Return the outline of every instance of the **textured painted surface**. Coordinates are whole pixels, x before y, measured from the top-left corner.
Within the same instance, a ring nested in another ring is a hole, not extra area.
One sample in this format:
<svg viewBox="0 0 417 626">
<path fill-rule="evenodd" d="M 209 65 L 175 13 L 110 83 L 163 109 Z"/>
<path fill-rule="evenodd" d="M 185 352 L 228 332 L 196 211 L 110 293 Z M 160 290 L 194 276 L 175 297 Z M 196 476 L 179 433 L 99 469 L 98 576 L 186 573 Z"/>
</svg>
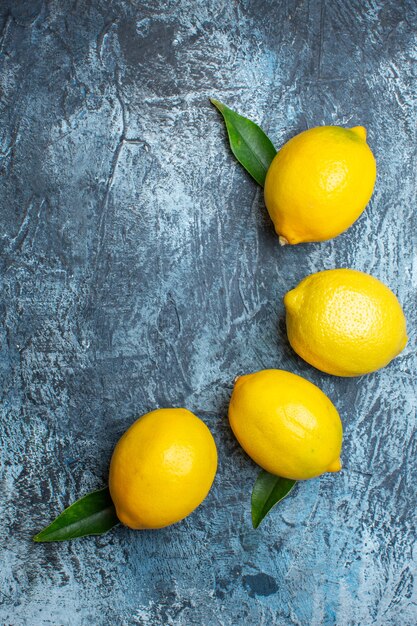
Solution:
<svg viewBox="0 0 417 626">
<path fill-rule="evenodd" d="M 128 0 L 3 0 L 0 4 L 1 123 L 0 127 L 1 237 L 1 534 L 0 623 L 19 625 L 276 626 L 360 625 L 413 626 L 417 623 L 416 560 L 416 341 L 417 231 L 415 186 L 416 102 L 413 90 L 417 16 L 415 1 L 316 1 Z M 135 532 L 120 528 L 103 537 L 50 545 L 32 545 L 30 537 L 74 498 L 105 483 L 112 446 L 134 417 L 157 406 L 184 405 L 198 413 L 213 430 L 221 456 L 215 487 L 202 507 L 183 523 L 159 532 Z M 307 127 L 327 123 L 367 126 L 379 168 L 376 190 L 368 209 L 352 229 L 332 242 L 280 249 L 265 210 L 261 192 L 230 156 L 219 116 L 207 101 L 212 95 L 259 122 L 277 145 Z M 257 470 L 233 439 L 226 422 L 227 404 L 234 375 L 266 367 L 282 367 L 303 375 L 323 388 L 337 404 L 345 424 L 344 471 L 299 485 L 257 532 L 250 529 L 249 494 Z M 359 380 L 327 377 L 300 361 L 286 343 L 282 295 L 309 272 L 346 265 L 371 272 L 394 288 L 406 310 L 410 339 L 404 354 L 383 371 Z"/>
</svg>

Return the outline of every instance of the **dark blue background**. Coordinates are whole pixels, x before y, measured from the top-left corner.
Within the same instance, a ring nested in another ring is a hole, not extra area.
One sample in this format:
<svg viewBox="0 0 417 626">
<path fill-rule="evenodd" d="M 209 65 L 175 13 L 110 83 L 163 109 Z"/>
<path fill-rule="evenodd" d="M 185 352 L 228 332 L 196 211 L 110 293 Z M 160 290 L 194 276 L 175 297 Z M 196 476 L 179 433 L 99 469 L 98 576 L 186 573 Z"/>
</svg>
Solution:
<svg viewBox="0 0 417 626">
<path fill-rule="evenodd" d="M 417 231 L 415 185 L 416 105 L 413 79 L 416 57 L 417 8 L 414 1 L 376 1 L 98 0 L 0 2 L 1 97 L 0 101 L 1 263 L 1 423 L 2 533 L 0 622 L 14 626 L 29 625 L 328 626 L 413 626 L 417 623 L 416 550 L 415 320 L 417 275 Z M 121 527 L 102 537 L 50 545 L 32 545 L 30 537 L 76 497 L 105 484 L 112 447 L 135 417 L 157 406 L 187 406 L 205 420 L 215 434 L 220 456 L 219 473 L 207 501 L 186 521 L 159 532 L 134 532 Z M 262 192 L 231 157 L 219 115 L 208 102 L 212 95 L 261 124 L 277 146 L 301 130 L 320 124 L 365 125 L 379 166 L 373 199 L 360 220 L 346 233 L 331 242 L 280 248 L 263 203 Z M 256 532 L 250 526 L 250 491 L 258 469 L 242 452 L 226 424 L 227 404 L 235 375 L 268 367 L 289 369 L 318 384 L 338 406 L 345 428 L 342 473 L 300 484 Z M 394 290 L 406 310 L 410 340 L 405 352 L 383 371 L 356 380 L 325 376 L 299 360 L 286 341 L 282 296 L 309 272 L 342 266 L 374 273 Z"/>
</svg>

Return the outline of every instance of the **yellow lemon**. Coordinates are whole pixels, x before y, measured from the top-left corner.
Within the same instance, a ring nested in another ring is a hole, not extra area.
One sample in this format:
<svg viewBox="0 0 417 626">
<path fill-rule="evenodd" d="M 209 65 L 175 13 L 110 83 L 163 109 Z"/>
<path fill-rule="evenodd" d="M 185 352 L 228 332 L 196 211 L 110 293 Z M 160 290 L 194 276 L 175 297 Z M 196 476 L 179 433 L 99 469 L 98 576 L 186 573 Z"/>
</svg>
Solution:
<svg viewBox="0 0 417 626">
<path fill-rule="evenodd" d="M 270 369 L 239 377 L 236 381 L 229 406 L 229 422 L 236 437 L 243 448 L 254 461 L 270 473 L 283 477 L 298 480 L 308 479 L 326 472 L 335 472 L 341 469 L 340 455 L 342 440 L 342 425 L 338 412 L 330 400 L 318 387 L 301 377 L 286 371 Z"/>
<path fill-rule="evenodd" d="M 186 517 L 205 499 L 212 485 L 217 470 L 217 452 L 214 440 L 207 426 L 191 412 L 183 408 L 170 408 L 155 410 L 142 416 L 126 431 L 117 444 L 111 459 L 109 482 L 110 493 L 115 506 L 117 515 L 121 522 L 134 529 L 153 529 L 165 527 Z"/>
<path fill-rule="evenodd" d="M 406 324 L 405 316 L 396 297 L 389 288 L 377 279 L 365 273 L 350 269 L 335 269 L 315 273 L 302 280 L 297 287 L 285 294 L 286 319 L 288 338 L 293 349 L 306 361 L 317 368 L 327 373 L 339 376 L 356 376 L 368 373 L 383 367 L 402 351 L 407 343 Z"/>
<path fill-rule="evenodd" d="M 273 160 L 267 173 L 265 184 L 265 202 L 281 243 L 296 244 L 302 242 L 322 241 L 335 237 L 349 227 L 360 216 L 371 197 L 376 179 L 376 166 L 373 154 L 366 142 L 366 129 L 360 126 L 348 129 L 337 126 L 323 126 L 304 131 L 287 142 L 279 151 Z"/>
</svg>

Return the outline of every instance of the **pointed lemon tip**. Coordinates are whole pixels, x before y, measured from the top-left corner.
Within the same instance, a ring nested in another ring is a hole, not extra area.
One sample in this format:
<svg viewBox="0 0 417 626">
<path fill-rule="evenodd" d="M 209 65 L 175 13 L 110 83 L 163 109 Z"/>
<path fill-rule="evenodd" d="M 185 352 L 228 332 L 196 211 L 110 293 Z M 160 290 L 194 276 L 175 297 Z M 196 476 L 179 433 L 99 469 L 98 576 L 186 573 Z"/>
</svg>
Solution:
<svg viewBox="0 0 417 626">
<path fill-rule="evenodd" d="M 341 470 L 342 469 L 342 465 L 340 457 L 330 464 L 327 471 L 330 472 L 337 472 Z"/>
<path fill-rule="evenodd" d="M 251 375 L 249 374 L 242 374 L 236 376 L 233 381 L 233 386 L 234 388 L 240 386 L 247 377 Z"/>
<path fill-rule="evenodd" d="M 286 293 L 284 297 L 284 305 L 288 312 L 289 311 L 294 311 L 298 309 L 300 304 L 300 300 L 299 293 L 296 289 L 293 289 Z"/>
<path fill-rule="evenodd" d="M 290 243 L 289 242 L 284 236 L 279 235 L 279 242 L 280 246 L 284 246 Z"/>
<path fill-rule="evenodd" d="M 367 136 L 367 132 L 365 127 L 361 126 L 357 126 L 350 129 L 353 133 L 354 133 L 360 138 L 364 141 L 366 141 Z"/>
</svg>

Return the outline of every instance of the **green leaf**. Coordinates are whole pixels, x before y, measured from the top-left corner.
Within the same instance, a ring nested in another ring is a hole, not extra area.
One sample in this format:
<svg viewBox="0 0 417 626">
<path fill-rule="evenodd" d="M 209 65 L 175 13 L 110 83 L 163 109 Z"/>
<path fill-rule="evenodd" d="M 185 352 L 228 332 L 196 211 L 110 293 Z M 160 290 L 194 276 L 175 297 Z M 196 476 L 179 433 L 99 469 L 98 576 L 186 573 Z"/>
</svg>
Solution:
<svg viewBox="0 0 417 626">
<path fill-rule="evenodd" d="M 111 499 L 108 487 L 89 493 L 74 503 L 66 509 L 48 526 L 32 538 L 36 542 L 45 542 L 62 541 L 82 537 L 89 535 L 99 535 L 106 532 L 119 523 L 113 503 Z"/>
<path fill-rule="evenodd" d="M 271 141 L 258 125 L 252 121 L 238 114 L 217 100 L 211 98 L 210 100 L 214 106 L 218 109 L 224 118 L 232 152 L 241 164 L 255 180 L 259 185 L 264 186 L 266 174 L 272 161 L 276 154 L 276 151 Z"/>
<path fill-rule="evenodd" d="M 252 507 L 252 519 L 253 527 L 256 529 L 271 509 L 281 500 L 287 496 L 294 486 L 296 482 L 295 480 L 284 478 L 271 474 L 263 469 L 258 476 L 253 487 L 251 503 Z"/>
</svg>

